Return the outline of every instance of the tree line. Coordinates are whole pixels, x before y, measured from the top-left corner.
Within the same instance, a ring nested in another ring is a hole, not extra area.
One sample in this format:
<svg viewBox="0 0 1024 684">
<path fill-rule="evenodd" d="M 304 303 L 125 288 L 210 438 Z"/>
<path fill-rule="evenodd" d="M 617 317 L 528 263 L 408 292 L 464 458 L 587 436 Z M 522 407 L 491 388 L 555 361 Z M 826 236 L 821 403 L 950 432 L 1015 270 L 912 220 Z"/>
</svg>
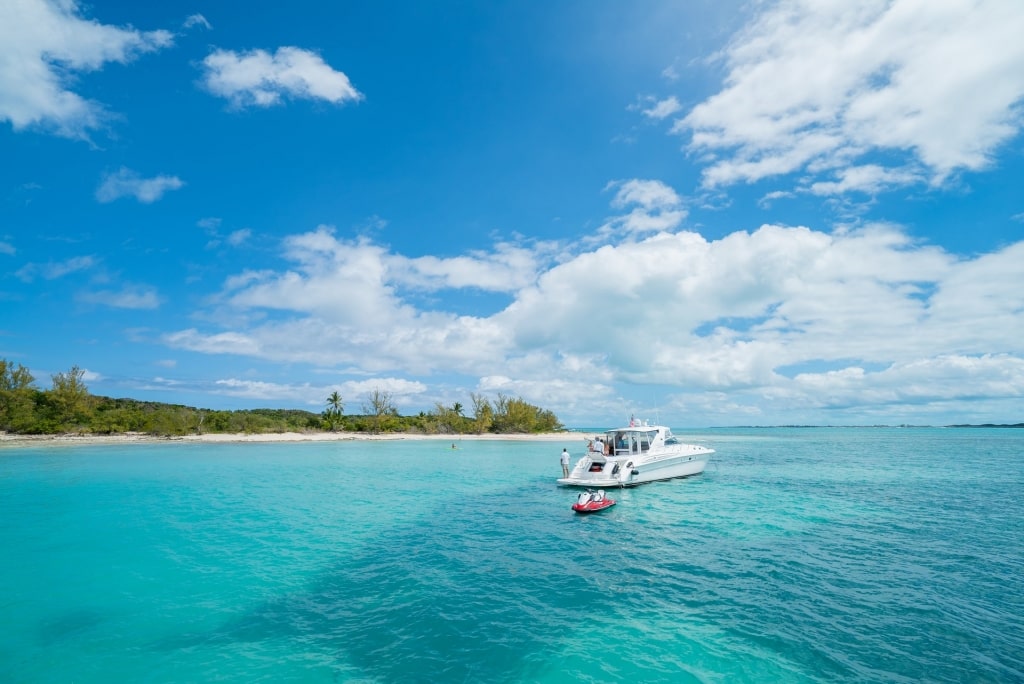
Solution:
<svg viewBox="0 0 1024 684">
<path fill-rule="evenodd" d="M 437 402 L 432 410 L 412 416 L 399 415 L 390 392 L 380 389 L 373 389 L 361 406 L 362 414 L 346 417 L 342 399 L 336 391 L 327 398 L 323 418 L 328 429 L 342 429 L 352 431 L 391 432 L 407 432 L 433 434 L 523 434 L 559 431 L 565 429 L 554 413 L 531 404 L 518 397 L 511 397 L 500 392 L 493 401 L 481 394 L 471 393 L 472 411 L 468 416 L 462 403 L 456 402 L 449 406 Z"/>
<path fill-rule="evenodd" d="M 369 392 L 361 404 L 361 413 L 346 415 L 343 397 L 336 391 L 328 396 L 322 413 L 288 409 L 214 410 L 182 405 L 91 395 L 84 381 L 84 370 L 74 365 L 70 370 L 52 375 L 50 389 L 38 389 L 34 376 L 23 366 L 0 358 L 0 430 L 12 434 L 102 434 L 139 433 L 160 436 L 177 436 L 207 433 L 257 433 L 336 431 L 377 433 L 402 432 L 426 434 L 497 434 L 550 432 L 564 429 L 553 412 L 529 404 L 520 398 L 500 394 L 493 400 L 477 394 L 470 394 L 472 406 L 468 416 L 464 406 L 458 402 L 448 406 L 437 403 L 432 410 L 409 416 L 399 415 L 391 392 L 378 388 Z"/>
</svg>

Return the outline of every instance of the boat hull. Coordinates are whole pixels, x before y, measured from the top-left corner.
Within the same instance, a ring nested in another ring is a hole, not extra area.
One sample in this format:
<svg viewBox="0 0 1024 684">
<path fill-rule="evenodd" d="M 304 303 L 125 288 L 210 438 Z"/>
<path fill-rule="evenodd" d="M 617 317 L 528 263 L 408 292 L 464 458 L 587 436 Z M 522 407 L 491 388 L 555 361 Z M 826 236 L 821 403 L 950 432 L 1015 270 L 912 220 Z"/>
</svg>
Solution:
<svg viewBox="0 0 1024 684">
<path fill-rule="evenodd" d="M 648 461 L 642 461 L 627 468 L 627 463 L 621 464 L 618 472 L 614 475 L 609 474 L 615 469 L 609 466 L 598 472 L 591 472 L 588 467 L 578 465 L 569 477 L 557 479 L 557 484 L 563 486 L 593 488 L 627 487 L 651 482 L 688 477 L 701 474 L 705 469 L 712 453 L 692 453 L 654 458 Z"/>
</svg>

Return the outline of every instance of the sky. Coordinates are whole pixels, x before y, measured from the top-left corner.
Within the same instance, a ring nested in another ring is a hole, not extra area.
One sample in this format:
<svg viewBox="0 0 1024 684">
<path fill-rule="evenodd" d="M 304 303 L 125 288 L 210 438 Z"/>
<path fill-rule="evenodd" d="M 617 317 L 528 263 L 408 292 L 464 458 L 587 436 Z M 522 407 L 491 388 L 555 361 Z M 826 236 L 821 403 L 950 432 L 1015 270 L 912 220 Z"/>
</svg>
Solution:
<svg viewBox="0 0 1024 684">
<path fill-rule="evenodd" d="M 91 393 L 217 409 L 294 408 L 319 412 L 332 391 L 342 394 L 346 413 L 361 413 L 371 390 L 388 391 L 403 415 L 505 394 L 553 411 L 566 426 L 617 426 L 631 415 L 680 427 L 763 425 L 932 425 L 1024 422 L 1024 12 L 1020 0 L 764 0 L 481 2 L 236 2 L 0 0 L 0 358 L 29 368 L 43 390 L 56 374 L 78 366 Z"/>
</svg>

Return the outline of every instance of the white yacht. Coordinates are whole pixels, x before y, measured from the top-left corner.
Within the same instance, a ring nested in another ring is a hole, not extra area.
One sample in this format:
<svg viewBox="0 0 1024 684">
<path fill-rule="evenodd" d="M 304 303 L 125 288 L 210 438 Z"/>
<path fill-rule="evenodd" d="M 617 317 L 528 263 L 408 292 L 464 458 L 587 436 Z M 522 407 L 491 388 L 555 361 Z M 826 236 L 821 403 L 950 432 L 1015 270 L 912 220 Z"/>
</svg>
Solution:
<svg viewBox="0 0 1024 684">
<path fill-rule="evenodd" d="M 607 431 L 602 439 L 596 439 L 591 443 L 592 447 L 575 465 L 568 476 L 557 480 L 558 485 L 595 488 L 624 487 L 649 482 L 689 476 L 703 472 L 710 457 L 714 450 L 703 446 L 681 442 L 668 427 L 631 421 L 630 426 Z"/>
</svg>

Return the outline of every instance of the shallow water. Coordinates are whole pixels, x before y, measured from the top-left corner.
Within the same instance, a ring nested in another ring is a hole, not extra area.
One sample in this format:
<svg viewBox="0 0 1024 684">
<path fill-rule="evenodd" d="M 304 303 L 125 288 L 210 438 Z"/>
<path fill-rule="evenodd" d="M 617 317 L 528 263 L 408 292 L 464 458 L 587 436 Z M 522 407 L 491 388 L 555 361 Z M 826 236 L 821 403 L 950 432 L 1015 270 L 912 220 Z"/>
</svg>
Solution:
<svg viewBox="0 0 1024 684">
<path fill-rule="evenodd" d="M 619 505 L 590 517 L 571 513 L 574 491 L 555 487 L 562 446 L 578 451 L 582 443 L 461 441 L 458 451 L 433 441 L 4 448 L 0 453 L 0 549 L 0 680 L 7 682 L 213 681 L 452 682 L 1023 681 L 1024 673 L 1024 516 L 1019 500 L 1024 484 L 1024 431 L 1004 429 L 821 429 L 706 430 L 689 436 L 718 450 L 705 474 L 611 493 Z"/>
</svg>

